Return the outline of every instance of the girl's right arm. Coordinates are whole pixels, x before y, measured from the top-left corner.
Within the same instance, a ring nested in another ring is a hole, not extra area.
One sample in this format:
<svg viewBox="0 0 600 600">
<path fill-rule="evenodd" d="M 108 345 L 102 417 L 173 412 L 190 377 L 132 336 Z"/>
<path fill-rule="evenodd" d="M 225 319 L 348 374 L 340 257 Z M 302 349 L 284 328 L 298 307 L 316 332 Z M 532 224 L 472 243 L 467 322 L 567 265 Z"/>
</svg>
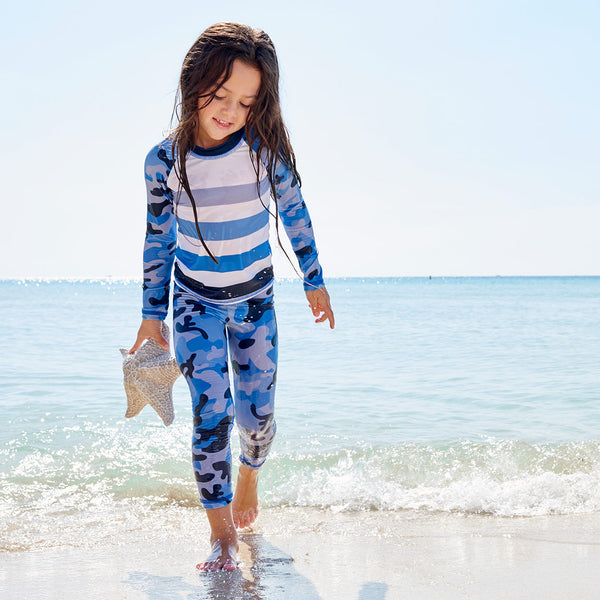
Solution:
<svg viewBox="0 0 600 600">
<path fill-rule="evenodd" d="M 165 319 L 168 313 L 171 275 L 175 254 L 177 230 L 173 207 L 172 191 L 167 187 L 167 179 L 173 165 L 171 142 L 165 141 L 153 148 L 147 156 L 145 163 L 145 174 L 147 193 L 147 225 L 143 257 L 144 263 L 143 303 L 142 314 L 143 318 L 136 341 L 129 353 L 135 352 L 144 340 L 154 338 L 163 348 L 168 348 L 168 343 L 161 335 L 161 321 Z"/>
</svg>

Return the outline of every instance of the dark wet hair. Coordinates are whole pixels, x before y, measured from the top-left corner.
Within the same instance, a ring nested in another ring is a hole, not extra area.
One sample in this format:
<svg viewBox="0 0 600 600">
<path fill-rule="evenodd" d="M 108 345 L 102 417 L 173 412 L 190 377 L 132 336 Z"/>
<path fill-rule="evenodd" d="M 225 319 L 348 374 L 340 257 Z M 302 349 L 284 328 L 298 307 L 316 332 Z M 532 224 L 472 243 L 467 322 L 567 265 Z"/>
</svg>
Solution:
<svg viewBox="0 0 600 600">
<path fill-rule="evenodd" d="M 245 134 L 249 147 L 256 150 L 250 153 L 257 176 L 258 189 L 261 157 L 267 173 L 275 206 L 277 238 L 280 246 L 275 178 L 276 163 L 281 160 L 290 170 L 300 186 L 300 178 L 296 168 L 296 160 L 281 113 L 279 97 L 279 69 L 275 48 L 270 38 L 264 31 L 241 24 L 229 22 L 221 22 L 208 27 L 195 42 L 187 53 L 183 63 L 173 117 L 177 119 L 177 124 L 172 134 L 176 149 L 176 173 L 182 187 L 190 198 L 194 215 L 197 234 L 205 250 L 214 261 L 218 262 L 205 243 L 198 225 L 197 209 L 194 201 L 186 171 L 186 158 L 195 145 L 195 134 L 198 123 L 199 99 L 205 99 L 202 108 L 210 103 L 218 90 L 229 78 L 236 58 L 261 72 L 261 82 L 257 97 L 250 107 L 245 128 Z"/>
</svg>

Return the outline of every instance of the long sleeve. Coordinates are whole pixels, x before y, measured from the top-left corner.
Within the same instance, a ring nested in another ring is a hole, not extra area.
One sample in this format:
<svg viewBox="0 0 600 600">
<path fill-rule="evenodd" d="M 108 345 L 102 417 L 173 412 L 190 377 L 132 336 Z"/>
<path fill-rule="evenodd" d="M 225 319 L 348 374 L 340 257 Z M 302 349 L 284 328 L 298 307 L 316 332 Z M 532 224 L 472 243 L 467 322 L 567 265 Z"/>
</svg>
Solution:
<svg viewBox="0 0 600 600">
<path fill-rule="evenodd" d="M 177 227 L 174 213 L 172 192 L 167 186 L 167 179 L 173 165 L 171 141 L 164 141 L 152 149 L 146 157 L 145 166 L 145 176 L 147 192 L 147 225 L 143 257 L 144 266 L 143 303 L 142 315 L 145 319 L 164 320 L 167 315 L 169 303 L 170 283 L 177 242 Z"/>
<path fill-rule="evenodd" d="M 287 234 L 304 276 L 304 287 L 305 291 L 318 288 L 324 285 L 322 269 L 318 260 L 318 254 L 312 225 L 309 213 L 301 194 L 297 179 L 285 164 L 278 162 L 275 177 L 275 186 L 278 198 L 277 203 L 278 211 Z"/>
</svg>

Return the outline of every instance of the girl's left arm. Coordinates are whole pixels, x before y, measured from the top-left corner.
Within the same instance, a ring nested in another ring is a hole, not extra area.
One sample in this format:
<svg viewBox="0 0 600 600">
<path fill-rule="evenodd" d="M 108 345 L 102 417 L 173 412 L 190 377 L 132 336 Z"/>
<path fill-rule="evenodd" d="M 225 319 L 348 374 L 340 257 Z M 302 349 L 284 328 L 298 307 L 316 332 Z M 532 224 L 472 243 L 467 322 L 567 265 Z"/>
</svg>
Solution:
<svg viewBox="0 0 600 600">
<path fill-rule="evenodd" d="M 288 167 L 280 162 L 277 166 L 275 177 L 275 186 L 277 193 L 277 203 L 278 211 L 304 277 L 303 282 L 305 293 L 316 322 L 329 321 L 330 328 L 334 329 L 335 321 L 329 296 L 324 283 L 322 269 L 318 259 L 318 254 L 312 224 L 308 210 L 304 201 L 296 178 Z"/>
</svg>

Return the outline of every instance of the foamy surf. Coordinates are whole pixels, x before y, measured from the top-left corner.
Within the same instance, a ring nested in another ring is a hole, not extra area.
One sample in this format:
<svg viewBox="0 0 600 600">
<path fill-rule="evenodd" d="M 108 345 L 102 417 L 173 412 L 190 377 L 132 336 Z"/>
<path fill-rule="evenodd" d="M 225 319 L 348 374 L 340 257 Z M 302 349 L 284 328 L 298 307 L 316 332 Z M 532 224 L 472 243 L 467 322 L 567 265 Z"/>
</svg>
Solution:
<svg viewBox="0 0 600 600">
<path fill-rule="evenodd" d="M 374 447 L 340 450 L 326 454 L 275 456 L 272 473 L 277 473 L 265 494 L 270 506 L 288 505 L 325 508 L 337 511 L 376 510 L 418 510 L 486 514 L 510 517 L 586 513 L 600 510 L 600 444 L 594 441 L 577 443 L 534 445 L 516 441 L 488 440 L 484 441 L 464 441 L 440 447 L 412 444 L 388 447 Z M 282 470 L 288 475 L 280 480 Z"/>
<path fill-rule="evenodd" d="M 344 441 L 313 437 L 298 450 L 283 435 L 261 477 L 262 507 L 270 509 L 306 508 L 338 513 L 385 511 L 406 511 L 496 515 L 504 517 L 582 514 L 600 511 L 600 442 L 593 441 L 552 444 L 531 444 L 490 438 L 441 444 L 357 445 L 344 447 Z M 1 450 L 3 461 L 12 468 L 1 475 L 0 520 L 4 525 L 1 549 L 11 551 L 45 546 L 95 544 L 109 539 L 118 532 L 163 531 L 165 527 L 179 530 L 198 518 L 200 505 L 189 462 L 189 426 L 176 425 L 169 429 L 152 426 L 130 428 L 123 421 L 115 424 L 83 422 L 81 426 L 55 426 L 27 436 Z"/>
</svg>

